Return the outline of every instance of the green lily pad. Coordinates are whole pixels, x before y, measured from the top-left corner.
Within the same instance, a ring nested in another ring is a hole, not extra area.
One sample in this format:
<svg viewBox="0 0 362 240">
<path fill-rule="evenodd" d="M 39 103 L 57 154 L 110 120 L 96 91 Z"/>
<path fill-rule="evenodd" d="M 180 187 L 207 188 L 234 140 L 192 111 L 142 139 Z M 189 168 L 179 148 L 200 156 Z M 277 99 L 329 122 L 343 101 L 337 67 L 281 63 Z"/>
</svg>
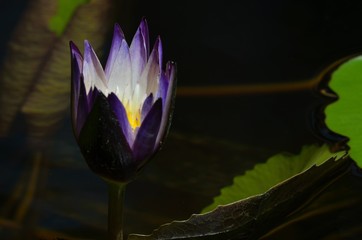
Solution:
<svg viewBox="0 0 362 240">
<path fill-rule="evenodd" d="M 234 179 L 234 183 L 230 186 L 223 188 L 220 195 L 214 198 L 214 202 L 205 208 L 201 211 L 204 213 L 213 209 L 220 205 L 224 205 L 252 196 L 266 192 L 269 189 L 277 184 L 282 182 L 291 177 L 308 169 L 313 165 L 319 165 L 330 158 L 337 155 L 330 152 L 327 145 L 320 146 L 314 145 L 310 146 L 304 146 L 299 155 L 295 155 L 286 153 L 278 154 L 268 159 L 266 163 L 258 164 L 251 170 L 247 171 L 244 175 L 235 177 Z"/>
<path fill-rule="evenodd" d="M 182 221 L 176 221 L 161 226 L 150 235 L 146 235 L 130 234 L 128 240 L 167 239 L 233 239 L 237 240 L 244 239 L 258 239 L 265 235 L 271 234 L 273 229 L 278 229 L 287 223 L 284 221 L 295 214 L 296 210 L 302 209 L 305 204 L 320 195 L 326 186 L 330 186 L 337 179 L 346 175 L 350 170 L 353 161 L 348 157 L 342 157 L 337 161 L 333 158 L 329 159 L 319 166 L 314 165 L 307 170 L 275 186 L 264 193 L 241 200 L 235 202 L 231 204 L 220 206 L 208 213 L 192 215 L 188 220 Z M 311 232 L 315 232 L 315 227 Z M 330 226 L 329 229 L 336 227 Z"/>
<path fill-rule="evenodd" d="M 326 117 L 326 125 L 333 131 L 348 137 L 351 140 L 347 143 L 350 147 L 350 157 L 355 160 L 360 167 L 362 167 L 362 56 L 350 60 L 338 68 L 333 74 L 329 84 L 330 88 L 337 93 L 339 99 L 335 102 L 327 106 L 325 111 Z"/>
</svg>

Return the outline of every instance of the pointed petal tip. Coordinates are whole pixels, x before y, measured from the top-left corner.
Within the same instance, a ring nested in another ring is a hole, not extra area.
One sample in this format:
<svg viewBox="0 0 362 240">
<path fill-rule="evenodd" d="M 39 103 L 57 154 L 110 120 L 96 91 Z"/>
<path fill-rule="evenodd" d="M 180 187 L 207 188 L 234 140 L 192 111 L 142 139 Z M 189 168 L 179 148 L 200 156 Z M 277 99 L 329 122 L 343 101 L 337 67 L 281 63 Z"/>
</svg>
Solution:
<svg viewBox="0 0 362 240">
<path fill-rule="evenodd" d="M 162 42 L 161 37 L 159 34 L 156 39 L 155 45 L 162 45 Z"/>
<path fill-rule="evenodd" d="M 124 34 L 122 30 L 122 29 L 118 23 L 115 23 L 114 28 L 114 33 L 113 38 L 117 36 L 117 37 L 124 38 Z"/>
<path fill-rule="evenodd" d="M 157 37 L 152 50 L 151 55 L 153 54 L 157 54 L 157 55 L 160 61 L 161 58 L 162 60 L 162 44 L 161 37 L 159 36 Z"/>
<path fill-rule="evenodd" d="M 166 65 L 167 66 L 167 70 L 168 69 L 176 68 L 176 64 L 177 65 L 175 61 L 169 60 L 171 61 L 168 61 Z"/>
<path fill-rule="evenodd" d="M 169 81 L 173 79 L 171 78 L 174 78 L 176 70 L 177 70 L 177 66 L 176 62 L 172 61 L 168 61 L 166 64 L 165 74 L 168 80 Z"/>
<path fill-rule="evenodd" d="M 84 44 L 85 48 L 89 48 L 90 47 L 91 49 L 91 45 L 90 42 L 88 40 L 84 40 Z"/>
<path fill-rule="evenodd" d="M 71 53 L 72 55 L 77 54 L 81 55 L 81 53 L 79 49 L 76 44 L 72 41 L 70 41 L 69 44 L 71 51 Z"/>
<path fill-rule="evenodd" d="M 171 72 L 171 71 L 175 71 L 177 69 L 177 65 L 176 62 L 172 61 L 168 61 L 166 65 L 167 70 Z"/>
<path fill-rule="evenodd" d="M 71 49 L 73 49 L 77 48 L 76 44 L 72 41 L 69 41 L 69 45 Z"/>
<path fill-rule="evenodd" d="M 148 29 L 148 25 L 147 21 L 145 17 L 144 16 L 141 20 L 139 27 L 142 31 L 142 33 L 145 33 L 145 30 Z M 147 33 L 148 35 L 148 32 Z"/>
<path fill-rule="evenodd" d="M 88 40 L 84 40 L 84 56 L 86 59 L 88 55 L 89 56 L 93 50 L 93 49 L 89 41 Z"/>
<path fill-rule="evenodd" d="M 98 62 L 98 58 L 92 46 L 88 40 L 84 40 L 84 55 L 85 59 L 87 58 L 91 59 L 92 58 L 96 58 Z"/>
</svg>

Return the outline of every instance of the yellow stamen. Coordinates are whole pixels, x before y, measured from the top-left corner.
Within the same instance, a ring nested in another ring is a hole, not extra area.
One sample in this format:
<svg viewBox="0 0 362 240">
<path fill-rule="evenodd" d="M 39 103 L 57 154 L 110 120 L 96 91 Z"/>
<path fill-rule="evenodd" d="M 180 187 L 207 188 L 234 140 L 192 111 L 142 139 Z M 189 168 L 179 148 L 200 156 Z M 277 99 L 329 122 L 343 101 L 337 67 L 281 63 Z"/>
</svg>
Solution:
<svg viewBox="0 0 362 240">
<path fill-rule="evenodd" d="M 132 129 L 134 130 L 138 127 L 140 126 L 141 122 L 141 113 L 140 109 L 135 109 L 130 107 L 129 103 L 127 103 L 125 107 L 125 108 L 127 115 L 128 120 Z"/>
</svg>

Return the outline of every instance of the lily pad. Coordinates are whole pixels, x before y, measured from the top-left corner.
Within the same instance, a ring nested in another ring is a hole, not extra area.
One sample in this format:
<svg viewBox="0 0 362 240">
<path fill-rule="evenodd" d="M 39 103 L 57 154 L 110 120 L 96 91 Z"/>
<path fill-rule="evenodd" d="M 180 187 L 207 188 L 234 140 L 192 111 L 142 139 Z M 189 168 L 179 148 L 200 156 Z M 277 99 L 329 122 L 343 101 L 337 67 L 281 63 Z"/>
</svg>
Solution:
<svg viewBox="0 0 362 240">
<path fill-rule="evenodd" d="M 247 171 L 244 175 L 235 177 L 234 179 L 234 183 L 230 186 L 223 188 L 220 195 L 214 198 L 214 202 L 202 211 L 204 213 L 213 209 L 220 205 L 224 205 L 255 195 L 263 193 L 277 184 L 291 177 L 308 169 L 313 165 L 319 165 L 325 161 L 336 155 L 330 152 L 327 145 L 320 146 L 314 145 L 303 147 L 300 154 L 296 155 L 285 153 L 275 155 L 268 159 L 266 163 L 258 164 L 251 170 Z"/>
<path fill-rule="evenodd" d="M 326 125 L 333 131 L 348 137 L 349 139 L 348 144 L 350 148 L 350 157 L 355 160 L 360 167 L 362 167 L 362 107 L 362 56 L 359 56 L 350 60 L 339 67 L 333 74 L 329 84 L 330 88 L 338 94 L 338 100 L 327 106 L 325 111 L 326 117 Z"/>
<path fill-rule="evenodd" d="M 214 210 L 205 214 L 192 215 L 188 220 L 182 221 L 176 221 L 164 225 L 157 229 L 150 235 L 130 235 L 128 239 L 132 240 L 143 239 L 233 239 L 255 239 L 263 236 L 283 222 L 285 218 L 297 210 L 304 206 L 304 204 L 317 196 L 327 186 L 335 181 L 338 177 L 343 176 L 348 172 L 353 161 L 345 156 L 336 161 L 333 157 L 319 166 L 314 165 L 308 170 L 298 174 L 279 184 L 262 194 L 256 195 L 243 200 L 238 201 L 228 205 L 220 206 Z"/>
</svg>

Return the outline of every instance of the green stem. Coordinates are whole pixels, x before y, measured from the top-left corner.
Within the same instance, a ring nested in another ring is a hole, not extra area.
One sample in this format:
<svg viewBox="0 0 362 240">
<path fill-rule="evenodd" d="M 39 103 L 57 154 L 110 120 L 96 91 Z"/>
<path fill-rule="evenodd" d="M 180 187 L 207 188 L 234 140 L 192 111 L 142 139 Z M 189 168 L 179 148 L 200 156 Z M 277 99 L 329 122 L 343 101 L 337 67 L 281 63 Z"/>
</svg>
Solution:
<svg viewBox="0 0 362 240">
<path fill-rule="evenodd" d="M 123 240 L 123 204 L 125 192 L 125 189 L 126 185 L 122 184 L 108 183 L 109 187 L 109 191 L 108 212 L 108 230 L 109 240 Z"/>
</svg>

